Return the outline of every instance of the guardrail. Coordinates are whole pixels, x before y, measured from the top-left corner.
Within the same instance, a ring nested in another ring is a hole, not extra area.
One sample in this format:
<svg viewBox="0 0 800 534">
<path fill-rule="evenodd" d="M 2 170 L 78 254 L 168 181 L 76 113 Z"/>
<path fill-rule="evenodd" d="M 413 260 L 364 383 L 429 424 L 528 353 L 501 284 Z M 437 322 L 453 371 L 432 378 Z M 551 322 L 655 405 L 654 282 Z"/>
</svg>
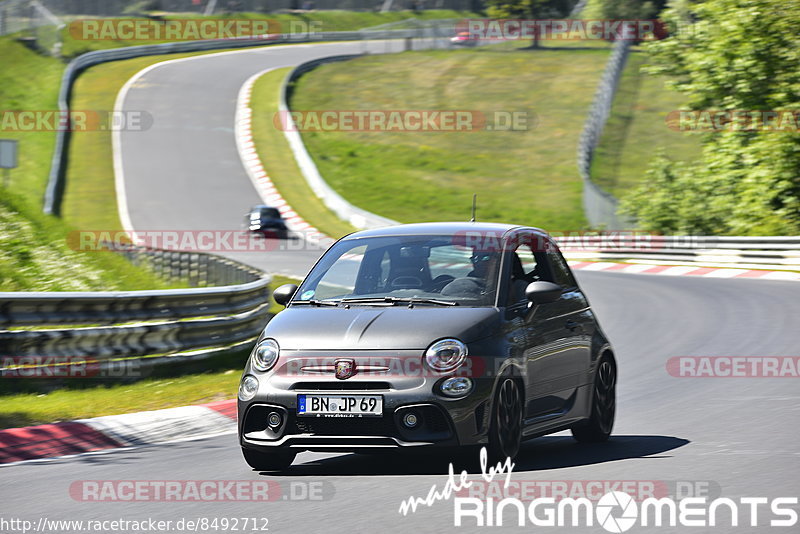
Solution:
<svg viewBox="0 0 800 534">
<path fill-rule="evenodd" d="M 555 239 L 566 256 L 571 259 L 585 259 L 632 260 L 640 262 L 694 264 L 721 267 L 800 271 L 800 236 L 782 237 L 691 236 L 649 236 L 642 234 L 623 235 L 610 233 L 603 235 L 569 236 Z"/>
<path fill-rule="evenodd" d="M 253 38 L 210 40 L 144 45 L 88 52 L 79 56 L 70 62 L 63 73 L 58 102 L 59 110 L 65 114 L 69 112 L 69 102 L 74 82 L 82 71 L 97 64 L 145 56 L 263 46 L 269 45 L 314 42 L 335 41 L 404 39 L 418 37 L 428 37 L 430 32 L 425 28 L 420 29 L 371 31 L 323 32 L 315 33 L 312 38 L 297 34 L 268 35 L 261 38 Z M 64 186 L 70 136 L 70 131 L 58 130 L 48 182 L 45 194 L 43 211 L 48 214 L 59 215 Z"/>
<path fill-rule="evenodd" d="M 86 357 L 101 360 L 112 358 L 128 358 L 225 346 L 245 342 L 256 337 L 269 319 L 270 276 L 242 264 L 215 255 L 145 249 L 128 245 L 120 251 L 140 265 L 144 265 L 171 278 L 180 278 L 198 285 L 225 283 L 230 285 L 169 290 L 90 292 L 62 292 L 0 293 L 0 326 L 7 328 L 0 331 L 0 356 Z M 80 328 L 18 329 L 22 327 L 39 327 L 43 325 L 88 325 Z"/>
<path fill-rule="evenodd" d="M 614 196 L 605 191 L 591 180 L 590 169 L 594 153 L 610 113 L 619 80 L 627 60 L 632 42 L 628 40 L 620 40 L 615 43 L 613 50 L 603 74 L 579 140 L 577 152 L 578 169 L 583 182 L 583 203 L 585 215 L 590 225 L 594 227 L 604 227 L 609 229 L 630 228 L 634 226 L 632 222 L 617 214 L 618 201 Z"/>
</svg>

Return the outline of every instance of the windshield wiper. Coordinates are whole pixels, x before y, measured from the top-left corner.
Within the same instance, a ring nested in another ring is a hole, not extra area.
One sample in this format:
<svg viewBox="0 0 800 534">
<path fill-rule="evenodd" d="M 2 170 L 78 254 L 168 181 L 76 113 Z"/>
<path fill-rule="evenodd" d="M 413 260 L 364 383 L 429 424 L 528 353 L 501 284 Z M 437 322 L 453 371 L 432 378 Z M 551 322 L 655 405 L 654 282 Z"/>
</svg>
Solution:
<svg viewBox="0 0 800 534">
<path fill-rule="evenodd" d="M 373 303 L 380 304 L 392 305 L 400 303 L 416 304 L 414 303 L 430 304 L 446 306 L 457 306 L 458 302 L 430 298 L 408 297 L 385 296 L 383 297 L 374 297 L 348 298 L 342 299 L 342 303 L 353 304 L 369 304 Z"/>
<path fill-rule="evenodd" d="M 305 299 L 301 300 L 295 300 L 291 301 L 291 304 L 304 304 L 320 306 L 338 306 L 340 301 L 323 300 L 313 299 Z"/>
</svg>

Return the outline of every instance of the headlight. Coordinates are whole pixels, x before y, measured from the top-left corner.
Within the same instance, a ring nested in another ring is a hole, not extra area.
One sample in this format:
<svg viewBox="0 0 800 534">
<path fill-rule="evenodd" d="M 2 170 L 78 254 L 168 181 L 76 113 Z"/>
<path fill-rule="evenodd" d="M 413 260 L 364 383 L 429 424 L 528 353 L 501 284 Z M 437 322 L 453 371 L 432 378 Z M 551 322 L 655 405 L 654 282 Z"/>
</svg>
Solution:
<svg viewBox="0 0 800 534">
<path fill-rule="evenodd" d="M 252 362 L 254 367 L 260 371 L 267 371 L 273 367 L 279 356 L 279 347 L 276 341 L 272 339 L 264 339 L 255 347 L 252 353 Z"/>
<path fill-rule="evenodd" d="M 443 339 L 432 344 L 425 352 L 425 359 L 428 365 L 433 369 L 440 372 L 446 372 L 451 371 L 459 367 L 464 361 L 467 355 L 467 348 L 465 344 L 456 339 Z"/>
<path fill-rule="evenodd" d="M 251 375 L 247 375 L 241 380 L 238 394 L 238 398 L 243 401 L 248 401 L 252 399 L 255 395 L 258 389 L 258 382 L 257 378 Z"/>
</svg>

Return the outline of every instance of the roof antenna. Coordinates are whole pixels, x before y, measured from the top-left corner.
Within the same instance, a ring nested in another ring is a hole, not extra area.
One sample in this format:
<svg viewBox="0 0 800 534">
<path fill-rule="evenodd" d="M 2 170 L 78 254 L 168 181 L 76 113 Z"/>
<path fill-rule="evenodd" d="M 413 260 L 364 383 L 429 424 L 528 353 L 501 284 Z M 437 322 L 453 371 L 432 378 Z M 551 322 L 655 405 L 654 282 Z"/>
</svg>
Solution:
<svg viewBox="0 0 800 534">
<path fill-rule="evenodd" d="M 476 220 L 476 200 L 477 194 L 473 194 L 472 209 L 472 215 L 470 221 L 471 222 L 475 222 Z"/>
</svg>

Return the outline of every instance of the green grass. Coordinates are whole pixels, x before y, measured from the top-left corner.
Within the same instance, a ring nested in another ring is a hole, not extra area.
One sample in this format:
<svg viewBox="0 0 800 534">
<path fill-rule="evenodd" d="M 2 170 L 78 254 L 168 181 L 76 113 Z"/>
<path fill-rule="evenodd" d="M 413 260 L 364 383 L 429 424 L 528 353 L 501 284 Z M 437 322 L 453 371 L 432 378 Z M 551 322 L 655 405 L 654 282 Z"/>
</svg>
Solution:
<svg viewBox="0 0 800 534">
<path fill-rule="evenodd" d="M 576 166 L 576 145 L 591 101 L 608 56 L 608 49 L 544 49 L 537 51 L 489 47 L 469 50 L 409 52 L 391 57 L 373 56 L 323 66 L 300 78 L 290 104 L 293 110 L 477 110 L 492 116 L 495 111 L 531 111 L 538 117 L 534 128 L 525 131 L 421 132 L 304 132 L 303 139 L 327 182 L 352 203 L 401 222 L 468 220 L 472 194 L 478 192 L 478 219 L 535 225 L 553 229 L 578 229 L 586 226 L 581 203 L 581 185 Z"/>
<path fill-rule="evenodd" d="M 664 149 L 673 159 L 690 162 L 700 157 L 702 149 L 700 134 L 674 131 L 668 128 L 665 119 L 670 111 L 686 108 L 686 96 L 666 87 L 664 77 L 647 74 L 641 70 L 648 58 L 641 52 L 632 52 L 623 72 L 613 104 L 612 111 L 594 155 L 591 171 L 593 181 L 614 195 L 620 196 L 642 182 L 650 162 L 659 149 Z"/>
<path fill-rule="evenodd" d="M 0 42 L 0 56 L 4 65 L 0 72 L 0 109 L 5 111 L 52 110 L 57 109 L 58 92 L 64 64 L 53 58 L 41 56 L 9 37 L 1 37 Z M 0 138 L 19 140 L 18 168 L 12 170 L 10 174 L 10 189 L 34 201 L 41 204 L 47 181 L 55 140 L 55 132 L 42 131 L 17 132 L 4 129 L 0 131 Z M 5 171 L 0 171 L 1 178 Z"/>
<path fill-rule="evenodd" d="M 0 278 L 0 291 L 77 291 L 154 289 L 176 287 L 163 281 L 146 271 L 135 267 L 122 257 L 112 252 L 81 252 L 71 249 L 68 243 L 70 229 L 55 217 L 44 215 L 23 196 L 13 191 L 0 187 Z"/>
<path fill-rule="evenodd" d="M 337 238 L 356 230 L 351 225 L 343 221 L 326 207 L 310 188 L 301 173 L 282 131 L 275 128 L 273 119 L 278 110 L 281 84 L 291 68 L 273 70 L 261 77 L 254 86 L 251 101 L 253 111 L 252 130 L 256 147 L 266 171 L 280 193 L 298 214 L 329 236 Z"/>
<path fill-rule="evenodd" d="M 235 397 L 244 362 L 242 358 L 241 365 L 223 371 L 146 380 L 131 384 L 104 385 L 80 389 L 60 389 L 47 393 L 20 393 L 0 397 L 0 428 L 10 428 L 108 415 L 129 413 L 211 402 Z"/>
</svg>

